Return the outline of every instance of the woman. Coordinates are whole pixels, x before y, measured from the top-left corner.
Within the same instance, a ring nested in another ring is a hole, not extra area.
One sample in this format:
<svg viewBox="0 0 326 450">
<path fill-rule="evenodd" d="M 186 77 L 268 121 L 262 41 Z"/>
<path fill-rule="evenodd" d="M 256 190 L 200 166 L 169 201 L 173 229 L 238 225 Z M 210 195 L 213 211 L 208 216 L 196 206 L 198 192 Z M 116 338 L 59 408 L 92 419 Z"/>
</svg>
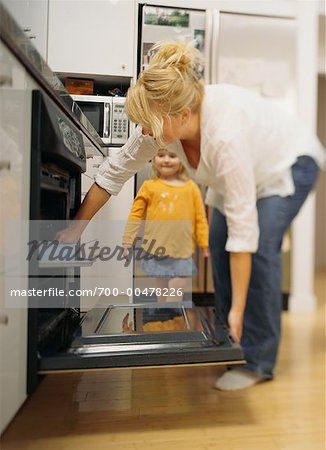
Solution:
<svg viewBox="0 0 326 450">
<path fill-rule="evenodd" d="M 318 173 L 318 167 L 324 160 L 323 149 L 317 138 L 311 135 L 296 118 L 291 117 L 271 102 L 241 88 L 228 85 L 212 85 L 204 87 L 202 80 L 202 61 L 198 51 L 182 43 L 160 44 L 150 65 L 140 76 L 135 86 L 129 90 L 126 103 L 126 111 L 132 121 L 140 124 L 121 151 L 101 166 L 92 186 L 70 228 L 60 233 L 59 241 L 77 240 L 87 223 L 110 196 L 118 193 L 125 181 L 144 166 L 156 153 L 158 146 L 168 146 L 169 151 L 176 153 L 196 182 L 209 187 L 206 202 L 214 208 L 210 231 L 210 242 L 217 306 L 225 317 L 234 340 L 242 343 L 247 363 L 244 368 L 227 371 L 216 381 L 215 388 L 227 390 L 241 389 L 273 377 L 280 337 L 281 297 L 281 244 L 283 236 L 314 184 Z"/>
</svg>

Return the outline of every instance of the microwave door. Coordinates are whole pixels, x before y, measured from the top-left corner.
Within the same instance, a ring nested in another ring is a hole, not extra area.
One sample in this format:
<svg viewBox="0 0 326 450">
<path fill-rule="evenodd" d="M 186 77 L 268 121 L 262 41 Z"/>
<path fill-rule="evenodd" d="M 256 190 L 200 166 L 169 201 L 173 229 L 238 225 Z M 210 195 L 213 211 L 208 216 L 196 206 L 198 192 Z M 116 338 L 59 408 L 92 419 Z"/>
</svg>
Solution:
<svg viewBox="0 0 326 450">
<path fill-rule="evenodd" d="M 74 99 L 84 114 L 96 131 L 101 138 L 104 144 L 111 144 L 110 127 L 110 116 L 111 106 L 109 102 L 97 101 L 92 97 L 88 96 L 73 96 Z"/>
<path fill-rule="evenodd" d="M 197 364 L 240 364 L 244 362 L 243 352 L 241 346 L 233 342 L 220 318 L 216 316 L 213 307 L 194 306 L 186 308 L 179 304 L 169 308 L 158 308 L 154 305 L 141 304 L 118 304 L 95 308 L 83 315 L 71 341 L 69 346 L 59 351 L 49 353 L 39 354 L 38 371 L 42 374 L 64 371 L 134 367 L 157 367 L 174 365 Z"/>
</svg>

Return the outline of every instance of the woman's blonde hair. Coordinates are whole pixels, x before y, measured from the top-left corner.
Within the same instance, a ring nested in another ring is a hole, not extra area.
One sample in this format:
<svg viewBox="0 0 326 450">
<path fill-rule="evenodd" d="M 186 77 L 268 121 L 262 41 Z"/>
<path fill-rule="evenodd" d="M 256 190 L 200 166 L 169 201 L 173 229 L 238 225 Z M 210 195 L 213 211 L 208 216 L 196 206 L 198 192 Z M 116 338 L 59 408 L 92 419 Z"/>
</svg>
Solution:
<svg viewBox="0 0 326 450">
<path fill-rule="evenodd" d="M 178 179 L 182 181 L 188 181 L 189 179 L 189 177 L 186 169 L 184 165 L 180 162 L 179 171 L 178 169 L 177 175 Z M 157 155 L 158 154 L 156 154 L 152 161 L 151 170 L 151 178 L 159 178 L 160 176 L 160 174 L 156 166 L 155 159 Z M 164 148 L 160 148 L 157 153 L 160 151 L 165 150 Z"/>
<path fill-rule="evenodd" d="M 163 43 L 156 44 L 151 48 L 156 52 L 149 65 L 140 75 L 135 86 L 128 90 L 125 109 L 131 121 L 150 129 L 154 138 L 158 141 L 159 145 L 164 146 L 163 131 L 163 117 L 170 117 L 180 114 L 188 107 L 196 114 L 200 109 L 204 93 L 204 85 L 202 80 L 203 72 L 203 61 L 201 53 L 189 44 L 178 42 Z"/>
</svg>

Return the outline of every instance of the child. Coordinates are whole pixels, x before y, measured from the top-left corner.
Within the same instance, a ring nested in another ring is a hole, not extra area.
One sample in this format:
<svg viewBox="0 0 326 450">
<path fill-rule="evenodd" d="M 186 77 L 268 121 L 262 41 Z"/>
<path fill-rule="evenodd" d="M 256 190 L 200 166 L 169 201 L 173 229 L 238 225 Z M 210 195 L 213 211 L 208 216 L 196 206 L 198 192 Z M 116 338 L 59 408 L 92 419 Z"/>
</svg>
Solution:
<svg viewBox="0 0 326 450">
<path fill-rule="evenodd" d="M 162 148 L 154 158 L 152 166 L 154 174 L 153 178 L 144 182 L 133 203 L 123 238 L 123 244 L 126 256 L 134 243 L 141 221 L 146 220 L 142 247 L 144 251 L 142 261 L 142 268 L 146 275 L 156 278 L 156 287 L 155 291 L 158 301 L 181 301 L 187 277 L 195 276 L 196 270 L 192 257 L 195 247 L 195 241 L 202 248 L 204 257 L 208 257 L 208 225 L 200 190 L 194 182 L 188 179 L 185 169 L 176 154 Z M 159 249 L 163 250 L 164 256 L 158 257 Z"/>
</svg>

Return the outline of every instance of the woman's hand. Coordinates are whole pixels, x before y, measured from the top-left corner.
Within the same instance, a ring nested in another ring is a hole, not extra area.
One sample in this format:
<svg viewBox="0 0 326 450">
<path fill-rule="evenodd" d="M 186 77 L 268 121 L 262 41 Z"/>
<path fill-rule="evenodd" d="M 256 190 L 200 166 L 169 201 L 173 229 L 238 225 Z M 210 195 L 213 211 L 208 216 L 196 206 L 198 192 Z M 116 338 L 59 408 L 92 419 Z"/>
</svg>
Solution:
<svg viewBox="0 0 326 450">
<path fill-rule="evenodd" d="M 203 248 L 202 249 L 202 253 L 204 258 L 208 258 L 210 255 L 209 247 L 205 247 Z"/>
<path fill-rule="evenodd" d="M 132 245 L 130 244 L 123 244 L 123 258 L 124 256 L 127 260 L 129 258 L 130 254 L 130 253 L 132 250 Z"/>
<path fill-rule="evenodd" d="M 109 199 L 111 195 L 104 189 L 94 183 L 91 187 L 84 199 L 81 205 L 74 218 L 74 219 L 66 229 L 59 231 L 56 235 L 55 239 L 60 242 L 67 243 L 77 243 L 79 240 L 84 230 L 89 222 L 96 213 Z"/>
<path fill-rule="evenodd" d="M 82 232 L 82 230 L 75 227 L 69 227 L 67 228 L 62 230 L 56 233 L 55 238 L 55 240 L 59 241 L 61 243 L 77 243 L 79 240 L 81 236 Z"/>
<path fill-rule="evenodd" d="M 129 320 L 129 314 L 128 312 L 124 318 L 123 317 L 122 326 L 122 331 L 123 333 L 134 334 L 135 332 L 133 328 L 133 322 Z"/>
<path fill-rule="evenodd" d="M 228 317 L 228 324 L 230 333 L 235 342 L 240 343 L 243 329 L 243 318 L 245 310 L 247 295 L 251 272 L 251 254 L 247 252 L 239 253 L 230 252 L 230 266 L 232 290 L 232 295 L 231 308 Z"/>
<path fill-rule="evenodd" d="M 241 313 L 237 311 L 233 311 L 232 307 L 228 315 L 228 321 L 229 331 L 231 336 L 235 342 L 240 344 L 243 328 L 243 313 Z"/>
</svg>

